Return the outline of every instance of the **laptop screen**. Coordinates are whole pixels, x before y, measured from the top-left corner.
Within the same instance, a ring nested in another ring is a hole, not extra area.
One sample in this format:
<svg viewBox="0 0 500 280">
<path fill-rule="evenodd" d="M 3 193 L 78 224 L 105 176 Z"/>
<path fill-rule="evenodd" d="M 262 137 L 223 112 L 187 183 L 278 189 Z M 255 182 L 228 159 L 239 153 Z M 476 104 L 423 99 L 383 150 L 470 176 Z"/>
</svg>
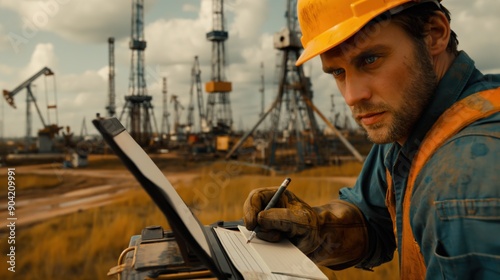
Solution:
<svg viewBox="0 0 500 280">
<path fill-rule="evenodd" d="M 194 251 L 203 250 L 209 258 L 213 259 L 209 244 L 206 238 L 202 225 L 187 206 L 171 184 L 161 171 L 146 153 L 125 129 L 118 119 L 114 118 L 107 119 L 94 119 L 93 123 L 103 137 L 106 142 L 115 152 L 134 175 L 166 216 L 173 231 L 181 235 L 179 238 L 188 238 L 187 243 L 192 239 L 196 242 Z M 197 245 L 202 248 L 197 248 Z"/>
<path fill-rule="evenodd" d="M 120 147 L 122 147 L 128 157 L 133 161 L 144 176 L 145 176 L 150 180 L 164 192 L 164 195 L 170 199 L 171 204 L 185 225 L 197 242 L 210 257 L 211 255 L 210 248 L 203 231 L 202 226 L 175 190 L 168 180 L 151 159 L 128 133 L 121 133 L 114 137 L 115 142 Z"/>
</svg>

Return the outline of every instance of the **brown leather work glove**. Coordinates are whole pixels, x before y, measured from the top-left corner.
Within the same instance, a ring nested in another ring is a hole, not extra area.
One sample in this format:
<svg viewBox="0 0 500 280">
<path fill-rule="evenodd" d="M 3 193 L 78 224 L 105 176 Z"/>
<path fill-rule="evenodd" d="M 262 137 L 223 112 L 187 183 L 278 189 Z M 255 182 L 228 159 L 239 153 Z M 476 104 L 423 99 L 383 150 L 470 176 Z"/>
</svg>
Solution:
<svg viewBox="0 0 500 280">
<path fill-rule="evenodd" d="M 244 204 L 244 221 L 247 229 L 252 230 L 259 224 L 260 229 L 257 233 L 257 237 L 264 240 L 272 242 L 276 242 L 285 237 L 289 238 L 301 250 L 306 253 L 313 251 L 317 247 L 320 240 L 319 235 L 319 220 L 313 208 L 289 191 L 285 191 L 274 207 L 266 211 L 262 211 L 278 188 L 271 187 L 253 190 L 249 195 Z"/>
<path fill-rule="evenodd" d="M 319 207 L 311 207 L 291 192 L 286 190 L 274 208 L 262 211 L 276 191 L 275 187 L 254 189 L 249 195 L 244 204 L 244 220 L 247 230 L 253 230 L 258 224 L 260 229 L 257 233 L 258 238 L 272 242 L 276 242 L 283 238 L 287 238 L 316 263 L 335 269 L 342 269 L 357 264 L 367 252 L 368 246 L 368 238 L 363 215 L 356 206 L 341 200 L 334 200 L 327 204 Z"/>
</svg>

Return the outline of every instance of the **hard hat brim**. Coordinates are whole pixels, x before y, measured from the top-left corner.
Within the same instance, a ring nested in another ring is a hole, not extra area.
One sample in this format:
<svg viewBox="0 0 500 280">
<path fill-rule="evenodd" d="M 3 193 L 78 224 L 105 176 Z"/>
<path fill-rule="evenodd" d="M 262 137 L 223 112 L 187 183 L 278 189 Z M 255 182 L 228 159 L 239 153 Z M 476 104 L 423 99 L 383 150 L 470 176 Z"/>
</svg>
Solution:
<svg viewBox="0 0 500 280">
<path fill-rule="evenodd" d="M 395 1 L 386 3 L 386 5 L 378 9 L 369 12 L 357 17 L 355 16 L 334 26 L 313 38 L 305 45 L 302 53 L 294 65 L 299 66 L 316 56 L 321 54 L 341 44 L 350 38 L 358 32 L 368 23 L 373 19 L 387 11 L 404 3 L 409 1 L 407 0 L 403 0 L 401 1 Z"/>
</svg>

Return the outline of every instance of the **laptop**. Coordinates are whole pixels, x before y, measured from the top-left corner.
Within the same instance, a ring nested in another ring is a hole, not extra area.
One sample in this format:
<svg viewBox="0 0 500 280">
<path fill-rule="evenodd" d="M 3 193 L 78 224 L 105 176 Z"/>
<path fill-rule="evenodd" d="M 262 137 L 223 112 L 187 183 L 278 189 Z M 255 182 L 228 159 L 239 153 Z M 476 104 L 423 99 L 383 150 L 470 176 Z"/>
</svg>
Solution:
<svg viewBox="0 0 500 280">
<path fill-rule="evenodd" d="M 191 211 L 161 171 L 146 153 L 125 129 L 118 119 L 112 118 L 103 119 L 98 117 L 92 121 L 104 140 L 111 148 L 133 175 L 166 217 L 182 257 L 182 262 L 185 267 L 193 267 L 192 271 L 207 269 L 218 279 L 242 279 L 246 278 L 261 279 L 299 279 L 308 278 L 306 275 L 319 275 L 319 279 L 323 279 L 323 275 L 312 262 L 295 247 L 290 242 L 289 247 L 273 247 L 274 244 L 262 241 L 259 242 L 267 243 L 268 259 L 263 262 L 248 265 L 247 259 L 253 259 L 251 255 L 242 256 L 241 251 L 246 249 L 245 245 L 238 245 L 241 247 L 232 247 L 234 242 L 243 242 L 244 235 L 234 235 L 237 231 L 227 231 L 225 227 L 236 229 L 241 222 L 226 223 L 222 222 L 207 226 L 202 225 L 198 219 Z M 259 266 L 264 266 L 276 259 L 278 251 L 282 252 L 285 258 L 290 255 L 303 255 L 304 259 L 300 259 L 300 265 L 307 261 L 311 262 L 306 267 L 307 271 L 305 276 L 303 267 L 300 272 L 302 276 L 297 275 L 290 277 L 289 272 L 300 266 L 299 264 L 277 263 L 277 271 L 271 272 L 267 276 L 258 271 L 258 278 L 252 277 L 257 273 L 251 270 Z M 168 252 L 173 252 L 166 249 L 158 252 L 158 258 L 167 258 Z M 235 260 L 235 256 L 251 269 L 244 272 L 241 267 L 242 263 Z M 266 246 L 266 244 L 259 245 L 257 241 L 252 241 L 252 246 Z M 160 246 L 152 245 L 158 251 Z M 170 273 L 167 267 L 163 272 Z M 246 231 L 241 226 L 241 232 Z M 137 259 L 133 256 L 137 266 Z M 252 247 L 249 251 L 255 251 Z M 289 251 L 294 249 L 298 252 Z M 239 269 L 245 273 L 240 273 Z"/>
</svg>

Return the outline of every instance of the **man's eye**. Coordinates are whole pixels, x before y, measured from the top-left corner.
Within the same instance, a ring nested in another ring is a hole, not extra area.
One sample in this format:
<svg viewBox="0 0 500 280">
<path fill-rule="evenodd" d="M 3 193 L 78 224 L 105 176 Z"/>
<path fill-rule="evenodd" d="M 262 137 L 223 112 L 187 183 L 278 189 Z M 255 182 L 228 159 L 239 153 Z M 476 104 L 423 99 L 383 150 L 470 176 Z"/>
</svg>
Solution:
<svg viewBox="0 0 500 280">
<path fill-rule="evenodd" d="M 365 58 L 364 61 L 367 64 L 372 64 L 376 62 L 376 59 L 377 61 L 379 57 L 375 56 L 369 56 Z"/>
<path fill-rule="evenodd" d="M 332 71 L 332 75 L 335 77 L 337 77 L 341 75 L 345 72 L 344 69 L 338 68 L 340 69 L 335 69 Z"/>
</svg>

